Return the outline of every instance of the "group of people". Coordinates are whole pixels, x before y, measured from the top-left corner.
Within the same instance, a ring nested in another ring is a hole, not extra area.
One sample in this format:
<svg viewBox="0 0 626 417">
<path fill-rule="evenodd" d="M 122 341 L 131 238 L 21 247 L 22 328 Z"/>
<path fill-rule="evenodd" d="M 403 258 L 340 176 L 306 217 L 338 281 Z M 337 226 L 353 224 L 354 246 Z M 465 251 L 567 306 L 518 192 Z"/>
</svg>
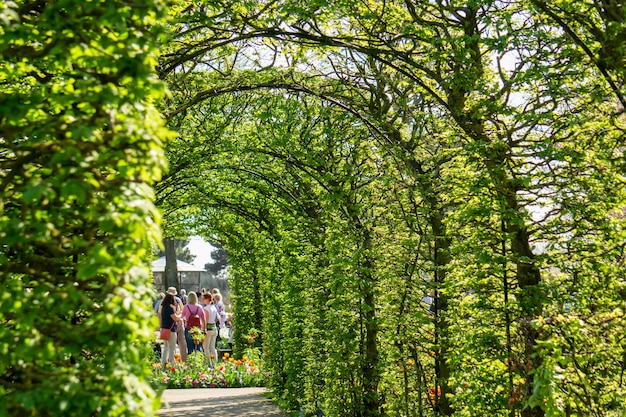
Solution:
<svg viewBox="0 0 626 417">
<path fill-rule="evenodd" d="M 164 340 L 164 345 L 161 354 L 161 364 L 173 363 L 176 346 L 178 344 L 182 362 L 186 361 L 187 355 L 195 351 L 202 351 L 208 358 L 212 366 L 217 357 L 216 343 L 220 329 L 225 327 L 229 318 L 225 311 L 220 292 L 217 288 L 210 291 L 204 289 L 186 294 L 185 290 L 181 290 L 181 298 L 177 294 L 176 287 L 169 287 L 166 292 L 161 294 L 161 298 L 155 302 L 154 309 L 159 319 L 160 328 L 171 330 L 169 339 Z M 190 331 L 192 327 L 199 327 L 205 336 L 202 344 L 195 344 Z"/>
</svg>

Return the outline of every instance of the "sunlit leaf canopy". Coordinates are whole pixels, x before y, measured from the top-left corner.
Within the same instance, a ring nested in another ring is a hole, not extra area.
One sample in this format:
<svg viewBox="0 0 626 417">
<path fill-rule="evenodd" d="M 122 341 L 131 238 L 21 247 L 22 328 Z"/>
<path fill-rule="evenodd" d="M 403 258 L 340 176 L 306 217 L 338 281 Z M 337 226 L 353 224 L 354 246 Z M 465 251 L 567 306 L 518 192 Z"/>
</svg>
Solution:
<svg viewBox="0 0 626 417">
<path fill-rule="evenodd" d="M 0 2 L 0 118 L 1 250 L 3 293 L 0 305 L 2 369 L 0 415 L 153 415 L 158 396 L 148 385 L 146 368 L 151 327 L 147 265 L 161 215 L 163 236 L 172 239 L 200 235 L 228 250 L 235 319 L 235 354 L 243 351 L 249 329 L 258 329 L 274 396 L 286 410 L 313 416 L 319 410 L 331 416 L 620 416 L 624 414 L 624 330 L 626 213 L 624 143 L 624 5 L 618 1 L 230 1 L 158 3 L 88 2 Z M 158 109 L 177 138 L 168 142 Z"/>
<path fill-rule="evenodd" d="M 157 188 L 161 205 L 172 222 L 222 242 L 229 251 L 236 302 L 235 312 L 241 326 L 261 329 L 271 374 L 271 386 L 288 408 L 313 412 L 318 408 L 331 415 L 521 415 L 620 415 L 624 409 L 624 338 L 614 334 L 624 323 L 624 161 L 623 6 L 608 2 L 479 2 L 274 1 L 268 2 L 206 2 L 181 5 L 160 61 L 159 72 L 173 91 L 163 110 L 182 140 L 168 151 L 171 161 L 181 162 Z"/>
</svg>

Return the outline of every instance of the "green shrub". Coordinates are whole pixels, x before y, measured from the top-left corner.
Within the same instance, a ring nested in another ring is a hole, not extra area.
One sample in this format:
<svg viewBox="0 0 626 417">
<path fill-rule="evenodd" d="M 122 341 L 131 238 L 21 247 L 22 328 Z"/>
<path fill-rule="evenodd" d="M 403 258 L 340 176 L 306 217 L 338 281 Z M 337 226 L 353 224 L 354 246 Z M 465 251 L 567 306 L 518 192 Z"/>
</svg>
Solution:
<svg viewBox="0 0 626 417">
<path fill-rule="evenodd" d="M 3 289 L 0 299 L 0 415 L 29 416 L 150 416 L 159 405 L 158 396 L 149 385 L 150 372 L 142 359 L 155 322 L 147 307 L 150 277 L 146 264 L 150 242 L 159 239 L 158 218 L 150 183 L 160 177 L 164 163 L 161 140 L 168 134 L 152 102 L 162 96 L 163 88 L 153 75 L 156 45 L 153 31 L 163 13 L 161 2 L 149 0 L 140 4 L 99 0 L 84 2 L 62 0 L 51 2 L 0 2 L 0 141 L 2 149 L 0 161 L 0 266 L 0 283 Z"/>
</svg>

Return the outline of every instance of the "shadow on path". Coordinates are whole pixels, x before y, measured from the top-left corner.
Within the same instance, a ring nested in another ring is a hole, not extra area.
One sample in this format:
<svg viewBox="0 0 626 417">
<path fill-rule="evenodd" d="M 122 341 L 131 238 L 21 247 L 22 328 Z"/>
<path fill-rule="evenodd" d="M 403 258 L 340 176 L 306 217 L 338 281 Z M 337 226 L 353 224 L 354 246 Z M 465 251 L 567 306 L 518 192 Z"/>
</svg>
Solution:
<svg viewBox="0 0 626 417">
<path fill-rule="evenodd" d="M 158 414 L 163 417 L 195 417 L 217 415 L 225 417 L 265 416 L 270 417 L 285 417 L 289 415 L 282 412 L 279 408 L 263 395 L 267 391 L 263 388 L 212 388 L 207 389 L 167 389 L 163 395 L 163 405 Z"/>
</svg>

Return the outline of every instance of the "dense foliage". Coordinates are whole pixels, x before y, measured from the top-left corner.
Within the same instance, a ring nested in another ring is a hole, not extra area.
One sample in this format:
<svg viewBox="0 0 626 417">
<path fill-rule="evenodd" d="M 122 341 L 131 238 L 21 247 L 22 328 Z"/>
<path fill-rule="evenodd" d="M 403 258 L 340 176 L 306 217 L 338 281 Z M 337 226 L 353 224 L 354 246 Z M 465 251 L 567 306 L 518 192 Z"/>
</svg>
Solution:
<svg viewBox="0 0 626 417">
<path fill-rule="evenodd" d="M 170 125 L 180 131 L 180 139 L 167 151 L 174 170 L 156 189 L 169 220 L 222 243 L 228 252 L 235 295 L 236 349 L 244 347 L 247 328 L 260 328 L 270 384 L 289 407 L 311 413 L 318 408 L 332 416 L 429 415 L 558 416 L 622 415 L 625 411 L 624 266 L 625 225 L 624 130 L 624 6 L 612 2 L 370 1 L 280 1 L 266 2 L 196 2 L 180 5 L 158 68 L 174 92 L 163 106 Z"/>
<path fill-rule="evenodd" d="M 150 183 L 159 177 L 164 166 L 161 140 L 167 136 L 162 120 L 152 103 L 163 95 L 163 87 L 154 76 L 157 24 L 165 12 L 160 2 L 82 1 L 0 1 L 0 279 L 2 287 L 0 302 L 0 415 L 23 416 L 152 416 L 160 401 L 150 385 L 150 371 L 144 363 L 146 341 L 151 340 L 155 322 L 147 309 L 150 277 L 145 265 L 151 254 L 151 242 L 159 239 L 158 214 L 153 205 Z"/>
<path fill-rule="evenodd" d="M 623 2 L 598 0 L 455 1 L 235 0 L 178 1 L 168 5 L 171 19 L 155 64 L 155 37 L 163 11 L 157 2 L 0 2 L 0 185 L 0 260 L 4 290 L 0 300 L 0 415 L 151 415 L 157 402 L 142 347 L 153 329 L 146 296 L 150 278 L 141 266 L 159 232 L 149 184 L 161 176 L 163 126 L 153 104 L 157 104 L 178 137 L 165 149 L 171 170 L 154 186 L 168 240 L 200 234 L 227 250 L 235 305 L 235 352 L 244 352 L 249 340 L 261 344 L 270 385 L 287 408 L 311 414 L 320 409 L 330 416 L 619 416 L 626 413 L 625 256 L 626 234 L 625 88 L 626 14 Z M 172 92 L 166 97 L 153 75 L 154 69 Z"/>
</svg>

